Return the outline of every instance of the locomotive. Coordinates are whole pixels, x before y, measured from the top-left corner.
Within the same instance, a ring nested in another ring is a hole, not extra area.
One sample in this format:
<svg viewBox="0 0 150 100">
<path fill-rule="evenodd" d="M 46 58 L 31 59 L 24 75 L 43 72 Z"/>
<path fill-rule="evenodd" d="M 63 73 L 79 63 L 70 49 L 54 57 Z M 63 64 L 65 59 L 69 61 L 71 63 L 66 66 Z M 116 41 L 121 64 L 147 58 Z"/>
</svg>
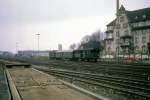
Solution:
<svg viewBox="0 0 150 100">
<path fill-rule="evenodd" d="M 98 49 L 81 49 L 79 50 L 75 50 L 61 51 L 50 51 L 49 54 L 49 59 L 54 59 L 67 60 L 82 61 L 97 61 L 99 57 L 100 50 Z"/>
</svg>

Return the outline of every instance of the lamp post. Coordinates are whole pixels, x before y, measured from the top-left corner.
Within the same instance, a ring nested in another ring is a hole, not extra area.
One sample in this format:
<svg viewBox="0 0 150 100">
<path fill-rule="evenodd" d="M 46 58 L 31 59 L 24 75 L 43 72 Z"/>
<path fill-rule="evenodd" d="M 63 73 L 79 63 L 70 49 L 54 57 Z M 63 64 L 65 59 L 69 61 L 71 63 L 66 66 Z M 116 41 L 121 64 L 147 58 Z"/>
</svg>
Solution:
<svg viewBox="0 0 150 100">
<path fill-rule="evenodd" d="M 37 35 L 38 45 L 38 57 L 39 55 L 39 42 L 40 34 L 38 33 L 39 34 L 35 34 Z"/>
</svg>

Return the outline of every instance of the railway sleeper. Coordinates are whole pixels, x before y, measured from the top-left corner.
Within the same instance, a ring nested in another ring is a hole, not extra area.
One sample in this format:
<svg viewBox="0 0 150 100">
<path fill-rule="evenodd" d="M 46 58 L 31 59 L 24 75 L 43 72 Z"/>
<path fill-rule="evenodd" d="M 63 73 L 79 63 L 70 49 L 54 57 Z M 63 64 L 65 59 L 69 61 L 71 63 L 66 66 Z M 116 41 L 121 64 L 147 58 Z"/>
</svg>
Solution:
<svg viewBox="0 0 150 100">
<path fill-rule="evenodd" d="M 75 81 L 79 81 L 85 83 L 91 84 L 96 86 L 100 86 L 111 89 L 123 92 L 129 94 L 137 95 L 143 97 L 147 98 L 147 100 L 150 99 L 150 95 L 143 92 L 135 91 L 131 90 L 133 89 L 128 89 L 114 86 L 104 84 L 91 81 L 86 80 L 79 78 L 75 78 Z M 52 75 L 64 77 L 71 79 L 73 78 L 71 76 L 67 76 L 58 74 L 54 74 Z"/>
<path fill-rule="evenodd" d="M 120 83 L 107 79 L 108 80 L 104 79 L 99 78 L 99 79 L 89 76 L 88 77 L 76 74 L 63 73 L 59 73 L 57 74 L 61 74 L 74 77 L 78 77 L 90 80 L 102 83 L 107 84 L 111 84 L 112 85 L 121 87 L 126 88 L 131 88 L 136 91 L 141 91 L 145 92 L 150 93 L 150 89 L 148 88 L 141 87 L 127 84 L 121 83 Z M 56 73 L 55 71 L 54 75 Z"/>
</svg>

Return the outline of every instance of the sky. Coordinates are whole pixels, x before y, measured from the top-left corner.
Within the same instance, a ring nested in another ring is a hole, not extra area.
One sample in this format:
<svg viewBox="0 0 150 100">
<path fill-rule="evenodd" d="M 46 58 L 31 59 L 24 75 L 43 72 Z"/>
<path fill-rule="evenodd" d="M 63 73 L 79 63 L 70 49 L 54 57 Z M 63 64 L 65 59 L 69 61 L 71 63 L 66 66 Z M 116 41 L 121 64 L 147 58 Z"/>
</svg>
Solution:
<svg viewBox="0 0 150 100">
<path fill-rule="evenodd" d="M 89 35 L 96 31 L 100 30 L 104 32 L 106 29 L 106 25 L 110 22 L 115 18 L 116 8 L 116 0 L 0 0 L 0 51 L 8 51 L 15 52 L 18 50 L 37 50 L 38 48 L 38 38 L 36 34 L 40 33 L 40 37 L 39 41 L 40 45 L 40 50 L 52 50 L 57 49 L 58 45 L 58 44 L 62 44 L 63 48 L 64 49 L 68 49 L 70 44 L 75 43 L 79 43 L 82 38 L 86 35 Z M 120 3 L 124 5 L 127 10 L 133 10 L 150 7 L 150 0 L 120 0 Z"/>
</svg>

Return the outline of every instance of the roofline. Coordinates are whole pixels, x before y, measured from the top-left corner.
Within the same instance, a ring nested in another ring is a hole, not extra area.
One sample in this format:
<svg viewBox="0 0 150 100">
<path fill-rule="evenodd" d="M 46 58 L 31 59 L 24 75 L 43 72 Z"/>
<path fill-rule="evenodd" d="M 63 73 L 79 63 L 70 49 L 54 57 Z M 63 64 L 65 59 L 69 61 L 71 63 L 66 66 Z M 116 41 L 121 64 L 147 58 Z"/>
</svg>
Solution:
<svg viewBox="0 0 150 100">
<path fill-rule="evenodd" d="M 138 11 L 146 9 L 150 9 L 150 7 L 147 7 L 143 8 L 135 10 L 126 10 L 127 12 L 131 12 Z"/>
</svg>

